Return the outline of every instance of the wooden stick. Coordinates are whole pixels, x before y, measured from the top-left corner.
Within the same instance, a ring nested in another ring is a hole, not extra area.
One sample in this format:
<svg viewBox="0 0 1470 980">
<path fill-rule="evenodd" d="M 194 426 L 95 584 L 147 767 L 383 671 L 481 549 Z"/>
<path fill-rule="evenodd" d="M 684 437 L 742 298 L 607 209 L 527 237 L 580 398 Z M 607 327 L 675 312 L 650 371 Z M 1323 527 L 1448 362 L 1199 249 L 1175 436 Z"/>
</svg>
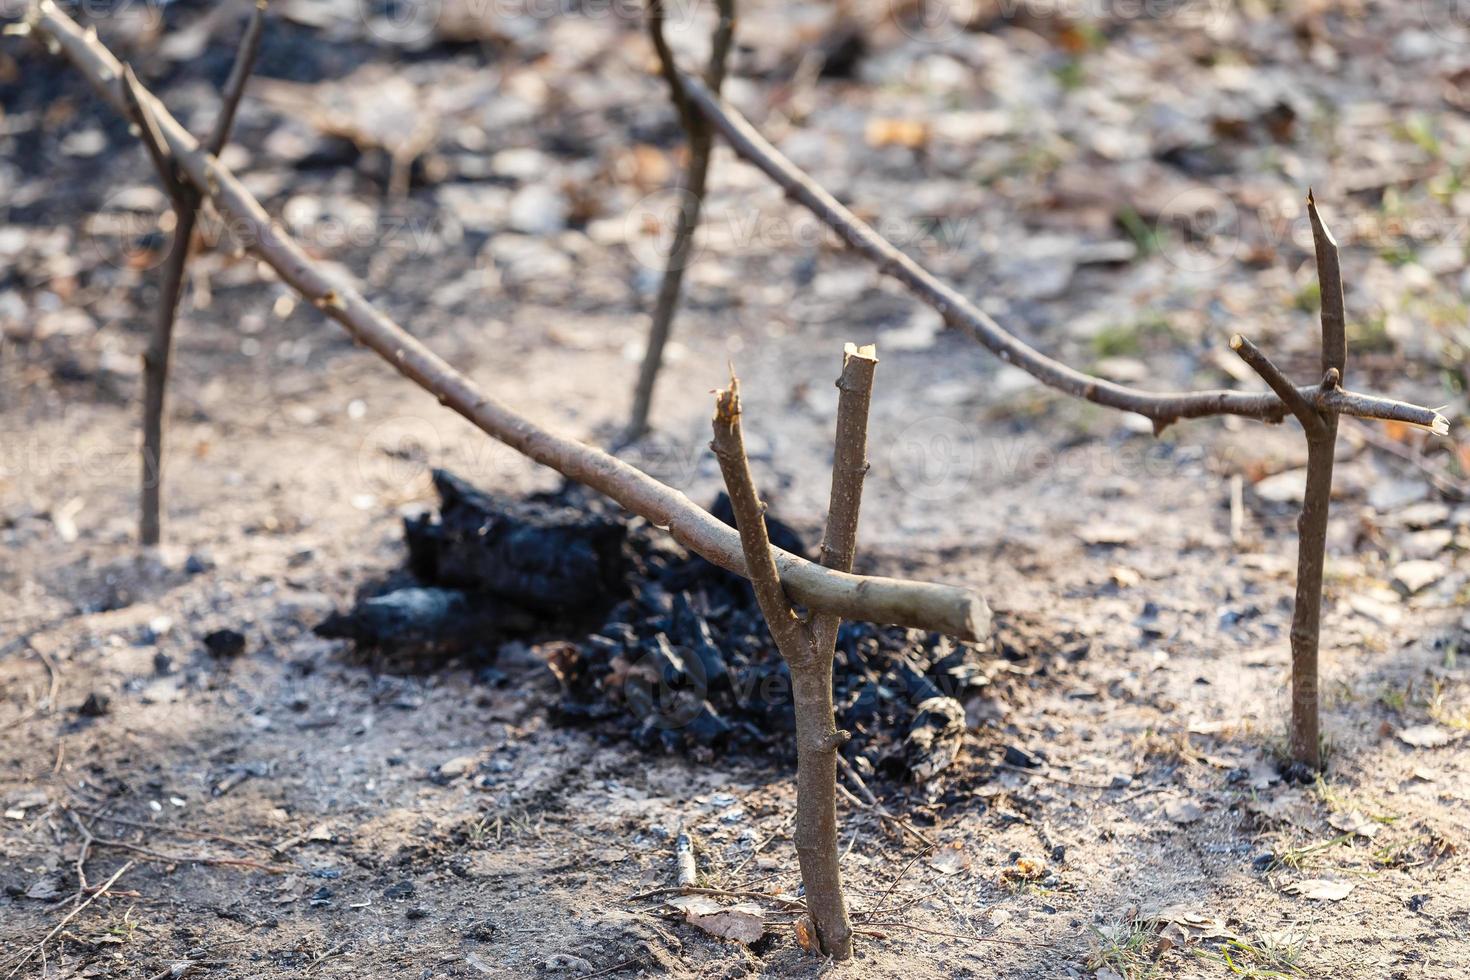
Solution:
<svg viewBox="0 0 1470 980">
<path fill-rule="evenodd" d="M 676 878 L 677 886 L 682 888 L 695 886 L 697 879 L 697 870 L 692 839 L 688 833 L 681 830 L 676 837 L 675 846 L 676 868 Z"/>
<path fill-rule="evenodd" d="M 1000 326 L 991 316 L 896 248 L 787 159 L 730 105 L 692 76 L 681 72 L 678 77 L 690 105 L 705 117 L 727 140 L 735 152 L 759 169 L 833 231 L 855 251 L 872 261 L 880 272 L 896 279 L 921 301 L 935 309 L 949 323 L 965 331 L 1002 360 L 1023 369 L 1045 385 L 1098 404 L 1143 415 L 1153 421 L 1156 434 L 1180 419 L 1229 414 L 1280 422 L 1288 410 L 1277 394 L 1216 390 L 1188 392 L 1150 392 L 1121 385 L 1080 372 L 1034 349 Z M 1435 429 L 1448 426 L 1443 416 L 1430 409 L 1369 395 L 1323 395 L 1315 389 L 1302 389 L 1310 398 L 1334 402 L 1335 411 L 1367 418 L 1392 418 Z"/>
<path fill-rule="evenodd" d="M 679 302 L 684 271 L 689 264 L 706 191 L 714 132 L 703 117 L 691 112 L 677 79 L 678 69 L 664 35 L 664 0 L 649 0 L 648 25 L 659 60 L 686 135 L 690 156 L 681 191 L 674 235 L 656 301 L 643 360 L 636 386 L 631 417 L 624 439 L 631 443 L 647 431 L 654 389 Z M 735 24 L 734 0 L 717 0 L 719 15 L 705 77 L 709 89 L 718 94 L 722 85 Z"/>
<path fill-rule="evenodd" d="M 820 561 L 825 567 L 844 572 L 851 572 L 854 561 L 864 479 L 869 468 L 867 456 L 867 428 L 875 370 L 878 362 L 875 345 L 867 345 L 860 348 L 848 342 L 844 348 L 842 371 L 836 383 L 839 393 L 829 507 L 820 553 Z M 817 614 L 812 625 L 818 651 L 832 657 L 840 619 L 830 614 Z"/>
<path fill-rule="evenodd" d="M 142 93 L 183 174 L 233 222 L 247 248 L 323 312 L 401 373 L 486 433 L 535 461 L 607 496 L 670 533 L 686 547 L 731 572 L 746 575 L 739 534 L 683 495 L 617 458 L 578 441 L 546 430 L 494 399 L 376 309 L 352 288 L 336 286 L 216 157 L 209 156 L 153 96 Z M 784 588 L 803 606 L 847 618 L 927 629 L 974 641 L 989 632 L 990 612 L 983 600 L 963 588 L 839 573 L 773 548 Z M 54 43 L 108 104 L 123 112 L 119 61 L 49 0 L 37 0 L 27 15 L 31 30 Z"/>
<path fill-rule="evenodd" d="M 124 87 L 129 113 L 138 127 L 160 179 L 172 202 L 175 219 L 173 238 L 163 268 L 155 320 L 142 358 L 144 381 L 143 433 L 139 539 L 144 546 L 156 545 L 161 537 L 163 432 L 166 392 L 173 335 L 202 198 L 199 190 L 180 176 L 178 165 L 160 131 L 159 126 L 131 66 L 124 66 Z M 223 101 L 212 132 L 204 144 L 205 152 L 218 156 L 226 142 L 258 53 L 266 8 L 265 0 L 258 0 L 223 92 Z"/>
<path fill-rule="evenodd" d="M 794 837 L 808 907 L 823 952 L 839 961 L 852 957 L 852 930 L 842 890 L 836 819 L 836 758 L 847 733 L 835 730 L 832 685 L 833 658 L 830 647 L 820 648 L 812 626 L 797 617 L 786 597 L 768 538 L 763 506 L 758 499 L 744 446 L 738 380 L 732 371 L 729 387 L 716 392 L 712 447 L 720 464 L 758 604 L 791 675 L 797 746 L 797 813 Z"/>
</svg>

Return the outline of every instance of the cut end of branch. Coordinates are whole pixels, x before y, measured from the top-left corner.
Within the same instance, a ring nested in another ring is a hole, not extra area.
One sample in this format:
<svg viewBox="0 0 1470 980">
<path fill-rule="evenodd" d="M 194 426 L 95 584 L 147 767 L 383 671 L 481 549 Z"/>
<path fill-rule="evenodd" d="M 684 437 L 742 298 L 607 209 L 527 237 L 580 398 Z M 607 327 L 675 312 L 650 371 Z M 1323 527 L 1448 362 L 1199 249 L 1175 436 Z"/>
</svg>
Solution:
<svg viewBox="0 0 1470 980">
<path fill-rule="evenodd" d="M 857 345 L 848 341 L 844 346 L 844 360 L 856 357 L 877 362 L 876 344 Z"/>
<path fill-rule="evenodd" d="M 729 387 L 715 391 L 715 408 L 714 421 L 727 426 L 734 424 L 741 413 L 741 406 L 739 390 L 739 381 L 732 368 Z"/>
<path fill-rule="evenodd" d="M 1244 347 L 1247 342 L 1243 336 L 1239 334 L 1233 334 L 1229 342 L 1229 345 L 1232 351 L 1238 352 Z"/>
</svg>

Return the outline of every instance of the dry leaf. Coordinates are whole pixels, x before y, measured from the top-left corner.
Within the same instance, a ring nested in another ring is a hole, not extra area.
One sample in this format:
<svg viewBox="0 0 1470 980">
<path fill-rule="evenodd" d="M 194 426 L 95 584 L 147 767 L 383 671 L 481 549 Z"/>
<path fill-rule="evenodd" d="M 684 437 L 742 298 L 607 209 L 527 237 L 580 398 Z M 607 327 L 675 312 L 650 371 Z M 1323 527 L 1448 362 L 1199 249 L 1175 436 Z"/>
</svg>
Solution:
<svg viewBox="0 0 1470 980">
<path fill-rule="evenodd" d="M 1448 730 L 1433 724 L 1427 724 L 1401 729 L 1397 732 L 1398 739 L 1408 745 L 1423 748 L 1434 748 L 1448 744 L 1454 740 L 1454 734 Z"/>
<path fill-rule="evenodd" d="M 1365 816 L 1360 812 L 1355 810 L 1347 814 L 1333 813 L 1328 818 L 1328 824 L 1335 829 L 1370 839 L 1376 836 L 1382 829 L 1382 825 Z"/>
<path fill-rule="evenodd" d="M 928 125 L 921 120 L 916 120 L 878 117 L 870 119 L 866 125 L 865 138 L 869 145 L 876 148 L 888 146 L 901 146 L 911 149 L 916 149 L 925 145 L 928 139 Z"/>
<path fill-rule="evenodd" d="M 764 920 L 762 908 L 752 903 L 743 903 L 726 907 L 709 897 L 696 895 L 671 899 L 668 904 L 684 912 L 687 922 L 713 936 L 748 943 L 758 940 L 764 933 Z"/>
<path fill-rule="evenodd" d="M 797 942 L 802 949 L 810 953 L 816 953 L 819 949 L 814 924 L 809 916 L 803 915 L 794 922 L 794 926 Z"/>
<path fill-rule="evenodd" d="M 1167 819 L 1176 824 L 1185 825 L 1198 821 L 1204 814 L 1204 810 L 1191 800 L 1180 799 L 1171 801 L 1165 805 L 1163 812 Z"/>
<path fill-rule="evenodd" d="M 1309 879 L 1288 884 L 1283 887 L 1284 892 L 1311 900 L 1339 901 L 1347 897 L 1355 887 L 1351 882 L 1322 879 Z"/>
<path fill-rule="evenodd" d="M 929 866 L 944 875 L 953 875 L 968 870 L 971 866 L 971 858 L 960 843 L 955 843 L 944 847 L 925 861 Z"/>
<path fill-rule="evenodd" d="M 1031 881 L 1039 879 L 1045 875 L 1047 868 L 1046 863 L 1042 860 L 1026 857 L 1019 857 L 1012 866 L 1003 870 L 1002 879 L 1012 881 Z"/>
</svg>

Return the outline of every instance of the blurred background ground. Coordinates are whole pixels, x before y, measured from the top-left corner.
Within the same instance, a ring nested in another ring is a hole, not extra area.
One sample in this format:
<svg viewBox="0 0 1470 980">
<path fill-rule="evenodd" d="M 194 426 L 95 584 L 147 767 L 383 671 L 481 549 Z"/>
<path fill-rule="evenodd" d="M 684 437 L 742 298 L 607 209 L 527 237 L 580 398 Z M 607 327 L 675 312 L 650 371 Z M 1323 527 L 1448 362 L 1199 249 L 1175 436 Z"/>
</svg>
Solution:
<svg viewBox="0 0 1470 980">
<path fill-rule="evenodd" d="M 657 432 L 623 455 L 705 503 L 719 484 L 706 444 L 709 395 L 732 361 L 742 376 L 758 480 L 780 514 L 810 532 L 823 516 L 841 342 L 876 341 L 881 354 L 859 568 L 970 584 L 1033 640 L 1022 659 L 996 658 L 990 692 L 970 705 L 966 752 L 937 793 L 891 784 L 881 794 L 955 854 L 921 854 L 858 809 L 842 814 L 853 905 L 906 924 L 863 939 L 852 976 L 1210 976 L 1451 977 L 1470 956 L 1466 634 L 1466 236 L 1470 24 L 1454 4 L 1214 2 L 1159 5 L 980 4 L 967 8 L 745 3 L 727 93 L 790 157 L 899 244 L 1040 348 L 1119 381 L 1161 388 L 1254 384 L 1226 354 L 1229 333 L 1245 332 L 1302 381 L 1317 372 L 1316 289 L 1303 197 L 1311 185 L 1343 247 L 1353 386 L 1448 408 L 1453 436 L 1344 424 L 1329 552 L 1323 671 L 1331 778 L 1321 786 L 1289 787 L 1276 778 L 1303 448 L 1297 432 L 1231 419 L 1183 423 L 1156 439 L 1136 420 L 1058 397 L 998 363 L 852 256 L 722 147 L 716 151 L 707 221 L 654 411 Z M 150 977 L 189 957 L 214 976 L 527 976 L 590 969 L 690 976 L 816 975 L 783 925 L 749 949 L 712 939 L 634 895 L 670 881 L 672 831 L 694 827 L 712 883 L 794 893 L 790 773 L 758 758 L 687 764 L 549 722 L 556 686 L 532 650 L 505 650 L 498 685 L 463 669 L 410 677 L 365 668 L 309 628 L 401 558 L 400 514 L 430 501 L 430 464 L 507 493 L 556 483 L 437 407 L 235 250 L 215 217 L 183 303 L 173 379 L 164 547 L 140 557 L 134 544 L 139 360 L 168 233 L 146 155 L 73 71 L 25 41 L 0 44 L 0 727 L 0 925 L 6 949 L 39 940 L 69 908 L 81 835 L 61 806 L 103 807 L 145 828 L 105 823 L 109 835 L 169 856 L 250 856 L 291 873 L 145 859 L 20 975 Z M 634 7 L 443 2 L 406 7 L 278 2 L 227 162 L 307 246 L 478 383 L 540 422 L 609 445 L 626 417 L 683 145 Z M 231 6 L 89 7 L 101 36 L 196 133 L 208 128 L 244 13 Z M 670 7 L 674 42 L 690 65 L 702 57 L 713 5 Z M 95 885 L 137 852 L 95 846 L 85 869 Z M 201 638 L 225 627 L 245 636 L 245 654 L 221 661 Z M 1233 477 L 1243 482 L 1243 521 L 1230 516 Z"/>
</svg>

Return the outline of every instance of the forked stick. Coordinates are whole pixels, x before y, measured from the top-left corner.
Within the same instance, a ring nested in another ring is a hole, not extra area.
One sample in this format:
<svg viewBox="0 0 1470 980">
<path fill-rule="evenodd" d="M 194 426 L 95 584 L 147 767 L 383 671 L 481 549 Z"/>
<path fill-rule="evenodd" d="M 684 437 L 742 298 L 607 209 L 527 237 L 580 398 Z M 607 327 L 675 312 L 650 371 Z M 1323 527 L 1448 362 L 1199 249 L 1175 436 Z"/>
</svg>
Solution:
<svg viewBox="0 0 1470 980">
<path fill-rule="evenodd" d="M 785 593 L 772 555 L 762 505 L 756 492 L 744 446 L 738 380 L 732 371 L 729 387 L 716 393 L 712 444 L 729 494 L 756 598 L 791 677 L 797 741 L 797 815 L 794 836 L 809 913 L 822 952 L 840 961 L 851 957 L 853 933 L 842 891 L 835 808 L 838 749 L 851 736 L 835 728 L 833 693 L 834 644 L 839 617 L 821 612 L 807 622 L 798 617 Z M 830 507 L 822 547 L 823 565 L 845 571 L 852 567 L 866 462 L 867 422 L 876 357 L 875 349 L 847 344 L 844 351 Z"/>
<path fill-rule="evenodd" d="M 163 268 L 156 316 L 143 357 L 144 391 L 142 463 L 139 540 L 145 546 L 157 544 L 161 536 L 161 512 L 163 436 L 166 391 L 174 327 L 202 197 L 197 188 L 183 178 L 131 67 L 125 65 L 123 91 L 129 111 L 153 162 L 159 178 L 171 200 L 175 218 L 173 237 Z M 258 54 L 267 7 L 266 0 L 257 0 L 223 91 L 222 102 L 214 127 L 202 148 L 216 157 L 227 142 L 244 90 Z"/>
<path fill-rule="evenodd" d="M 608 453 L 542 428 L 494 399 L 372 306 L 356 290 L 333 283 L 217 158 L 206 153 L 150 93 L 141 94 L 183 176 L 200 189 L 232 223 L 248 250 L 276 271 L 280 278 L 403 374 L 489 435 L 534 460 L 605 495 L 669 532 L 682 544 L 730 572 L 747 574 L 738 533 L 673 489 Z M 983 600 L 967 589 L 901 580 L 844 574 L 773 548 L 782 583 L 791 597 L 810 609 L 854 619 L 934 630 L 963 639 L 977 639 L 989 633 L 990 613 Z M 40 0 L 27 12 L 29 29 L 55 45 L 115 110 L 126 111 L 120 80 L 122 65 L 98 42 L 48 0 Z"/>
<path fill-rule="evenodd" d="M 1229 345 L 1276 392 L 1301 423 L 1307 443 L 1308 463 L 1302 510 L 1298 520 L 1298 569 L 1290 640 L 1292 648 L 1290 750 L 1293 760 L 1315 771 L 1321 768 L 1319 673 L 1320 618 L 1326 538 L 1339 414 L 1308 398 L 1288 380 L 1269 358 L 1237 333 Z M 1324 224 L 1310 192 L 1307 201 L 1312 226 L 1321 293 L 1322 357 L 1324 376 L 1319 392 L 1337 391 L 1345 367 L 1346 351 L 1345 310 L 1338 247 Z"/>
</svg>

